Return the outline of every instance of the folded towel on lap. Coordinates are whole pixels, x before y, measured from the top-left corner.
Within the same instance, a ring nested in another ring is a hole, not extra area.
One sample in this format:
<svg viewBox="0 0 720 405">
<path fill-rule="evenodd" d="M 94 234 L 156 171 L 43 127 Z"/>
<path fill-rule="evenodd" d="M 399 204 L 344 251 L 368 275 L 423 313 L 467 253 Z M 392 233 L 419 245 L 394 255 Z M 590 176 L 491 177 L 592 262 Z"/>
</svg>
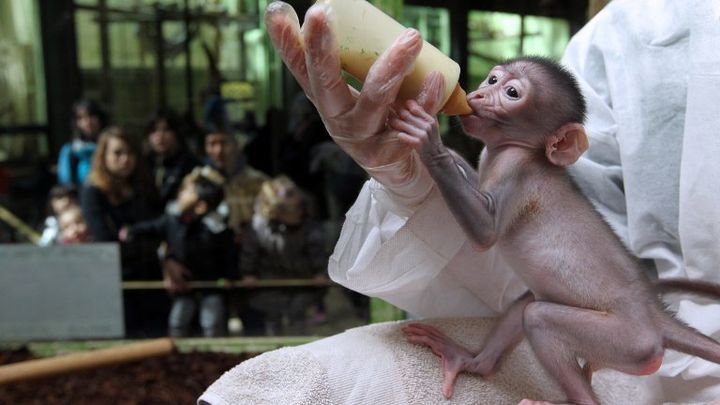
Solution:
<svg viewBox="0 0 720 405">
<path fill-rule="evenodd" d="M 524 340 L 504 361 L 496 374 L 486 379 L 466 373 L 461 374 L 457 381 L 453 398 L 446 401 L 440 392 L 443 378 L 439 358 L 426 348 L 408 343 L 400 329 L 407 321 L 367 325 L 307 344 L 270 351 L 240 364 L 227 372 L 209 387 L 197 402 L 201 405 L 252 404 L 429 404 L 437 403 L 458 404 L 516 404 L 524 398 L 560 401 L 565 398 L 557 384 L 549 378 L 538 362 L 530 346 Z M 654 377 L 636 377 L 609 370 L 601 370 L 594 374 L 593 385 L 603 404 L 659 404 L 660 390 Z M 434 325 L 471 350 L 478 351 L 494 323 L 495 319 L 463 318 L 425 320 L 421 322 Z"/>
</svg>

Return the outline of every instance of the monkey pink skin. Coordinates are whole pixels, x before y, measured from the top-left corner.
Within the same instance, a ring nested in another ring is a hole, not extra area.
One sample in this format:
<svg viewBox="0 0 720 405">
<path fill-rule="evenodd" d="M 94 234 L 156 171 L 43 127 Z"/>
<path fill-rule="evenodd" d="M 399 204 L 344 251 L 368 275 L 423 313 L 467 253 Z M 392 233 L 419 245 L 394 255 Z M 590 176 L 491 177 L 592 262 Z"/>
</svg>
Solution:
<svg viewBox="0 0 720 405">
<path fill-rule="evenodd" d="M 685 326 L 665 311 L 658 297 L 658 288 L 645 277 L 637 262 L 584 196 L 580 194 L 564 168 L 575 161 L 587 146 L 585 133 L 580 123 L 554 117 L 558 101 L 547 97 L 559 97 L 577 106 L 582 103 L 580 89 L 562 85 L 573 81 L 568 77 L 553 83 L 551 75 L 568 75 L 551 62 L 524 59 L 510 62 L 494 68 L 480 87 L 469 96 L 475 115 L 463 119 L 464 127 L 487 145 L 477 170 L 445 150 L 429 116 L 410 103 L 391 123 L 421 151 L 420 157 L 442 195 L 445 202 L 471 243 L 481 250 L 495 247 L 525 282 L 536 299 L 524 306 L 517 320 L 540 362 L 561 387 L 571 404 L 598 404 L 589 380 L 590 368 L 583 371 L 576 359 L 583 358 L 594 366 L 610 367 L 629 374 L 646 375 L 655 372 L 661 366 L 664 349 L 670 348 L 720 363 L 720 343 Z M 470 371 L 463 349 L 431 329 L 408 328 L 411 341 L 425 345 L 442 358 L 446 376 L 442 393 L 449 395 L 458 369 Z M 568 116 L 583 116 L 581 109 L 568 111 Z M 544 91 L 540 86 L 559 87 L 557 91 Z"/>
</svg>

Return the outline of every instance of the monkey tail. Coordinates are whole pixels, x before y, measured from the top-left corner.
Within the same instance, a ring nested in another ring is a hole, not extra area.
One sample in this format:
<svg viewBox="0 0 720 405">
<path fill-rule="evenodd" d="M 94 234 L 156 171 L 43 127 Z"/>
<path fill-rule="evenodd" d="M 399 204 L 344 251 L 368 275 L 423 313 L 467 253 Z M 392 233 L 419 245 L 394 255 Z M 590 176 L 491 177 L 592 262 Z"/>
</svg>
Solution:
<svg viewBox="0 0 720 405">
<path fill-rule="evenodd" d="M 709 361 L 720 364 L 720 343 L 667 314 L 663 312 L 660 316 L 659 322 L 663 339 L 663 347 L 675 350 L 692 355 L 697 356 Z"/>
<path fill-rule="evenodd" d="M 661 294 L 674 293 L 690 293 L 709 298 L 720 299 L 720 284 L 694 280 L 682 279 L 660 279 L 652 281 L 654 285 Z"/>
</svg>

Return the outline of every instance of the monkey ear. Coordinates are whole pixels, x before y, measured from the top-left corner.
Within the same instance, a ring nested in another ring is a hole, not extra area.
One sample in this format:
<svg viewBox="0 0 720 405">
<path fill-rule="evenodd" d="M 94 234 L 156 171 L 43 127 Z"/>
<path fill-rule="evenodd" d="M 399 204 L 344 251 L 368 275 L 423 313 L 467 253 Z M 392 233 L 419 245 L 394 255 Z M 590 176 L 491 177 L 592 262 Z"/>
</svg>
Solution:
<svg viewBox="0 0 720 405">
<path fill-rule="evenodd" d="M 558 166 L 568 166 L 574 163 L 587 149 L 589 145 L 587 136 L 583 126 L 577 123 L 568 123 L 556 130 L 548 139 L 546 145 L 546 156 L 550 162 Z"/>
</svg>

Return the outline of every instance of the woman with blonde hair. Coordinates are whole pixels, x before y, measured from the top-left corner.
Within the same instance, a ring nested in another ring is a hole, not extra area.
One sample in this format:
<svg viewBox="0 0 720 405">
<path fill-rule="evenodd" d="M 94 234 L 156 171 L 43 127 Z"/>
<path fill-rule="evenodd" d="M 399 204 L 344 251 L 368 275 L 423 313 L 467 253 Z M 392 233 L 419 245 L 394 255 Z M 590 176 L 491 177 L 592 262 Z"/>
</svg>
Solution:
<svg viewBox="0 0 720 405">
<path fill-rule="evenodd" d="M 120 229 L 138 222 L 156 217 L 161 213 L 160 208 L 147 172 L 135 143 L 128 133 L 118 127 L 110 127 L 102 132 L 99 138 L 91 169 L 81 194 L 81 207 L 93 240 L 97 242 L 117 242 Z M 158 241 L 150 238 L 137 238 L 120 244 L 122 276 L 122 280 L 141 280 L 162 279 L 157 256 Z M 148 297 L 134 294 L 124 294 L 127 332 L 131 335 L 145 335 L 165 332 L 152 330 L 156 328 L 163 329 L 168 304 L 166 297 L 164 302 L 156 302 L 156 297 L 151 298 L 152 304 L 140 309 L 145 304 L 149 304 Z M 159 320 L 157 325 L 153 322 Z"/>
</svg>

